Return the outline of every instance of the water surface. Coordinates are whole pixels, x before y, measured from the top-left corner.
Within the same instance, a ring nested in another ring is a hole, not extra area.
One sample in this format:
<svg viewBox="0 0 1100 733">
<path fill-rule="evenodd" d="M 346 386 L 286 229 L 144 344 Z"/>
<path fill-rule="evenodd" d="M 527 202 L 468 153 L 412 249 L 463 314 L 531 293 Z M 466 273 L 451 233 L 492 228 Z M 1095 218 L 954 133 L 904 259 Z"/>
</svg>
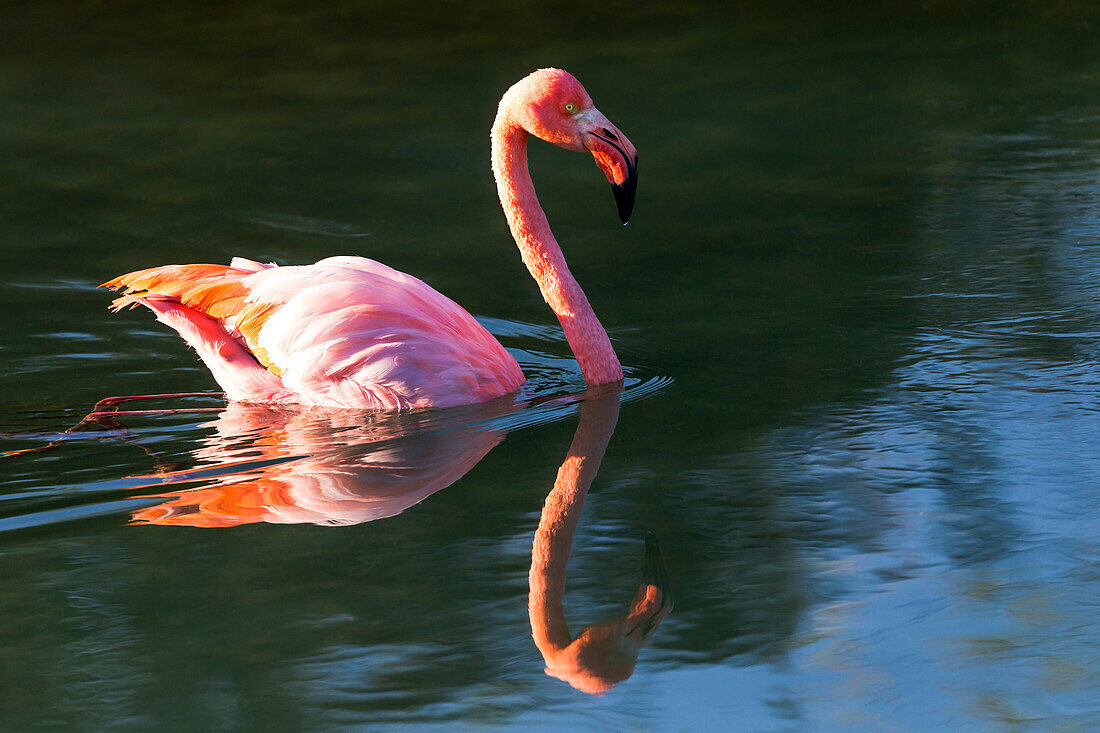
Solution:
<svg viewBox="0 0 1100 733">
<path fill-rule="evenodd" d="M 1086 4 L 881 4 L 852 10 L 682 5 L 499 8 L 478 2 L 400 10 L 343 2 L 308 11 L 260 5 L 119 8 L 64 2 L 8 6 L 0 30 L 0 274 L 0 450 L 48 449 L 0 458 L 0 712 L 5 729 L 448 729 L 454 725 L 523 728 L 821 730 L 1088 730 L 1100 727 L 1100 410 L 1100 161 L 1096 13 Z M 382 417 L 228 409 L 214 397 L 187 397 L 121 409 L 188 410 L 119 416 L 71 430 L 103 397 L 215 390 L 193 353 L 145 313 L 110 314 L 96 284 L 131 269 L 169 262 L 226 261 L 235 254 L 289 265 L 345 252 L 370 256 L 422 278 L 469 309 L 516 354 L 532 381 L 521 394 L 486 407 Z M 569 68 L 641 151 L 641 185 L 633 222 L 619 227 L 607 185 L 588 159 L 541 145 L 530 151 L 541 203 L 630 374 L 622 394 L 591 395 L 508 237 L 488 169 L 488 129 L 501 91 L 533 67 Z M 578 501 L 562 610 L 571 630 L 624 614 L 642 579 L 648 531 L 659 537 L 675 607 L 639 650 L 632 676 L 595 696 L 547 673 L 527 615 L 533 540 L 572 440 L 586 434 L 585 405 L 618 406 L 598 473 Z"/>
</svg>

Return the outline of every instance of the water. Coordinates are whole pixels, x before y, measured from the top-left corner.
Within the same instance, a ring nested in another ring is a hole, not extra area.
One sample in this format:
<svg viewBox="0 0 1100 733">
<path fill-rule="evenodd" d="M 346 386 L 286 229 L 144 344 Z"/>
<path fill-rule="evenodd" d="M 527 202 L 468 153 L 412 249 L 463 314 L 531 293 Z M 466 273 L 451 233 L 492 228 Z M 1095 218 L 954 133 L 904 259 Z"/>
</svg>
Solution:
<svg viewBox="0 0 1100 733">
<path fill-rule="evenodd" d="M 499 7 L 468 3 L 400 10 L 344 2 L 309 11 L 258 4 L 223 9 L 59 3 L 7 7 L 0 28 L 0 274 L 0 450 L 29 452 L 0 458 L 0 717 L 6 730 L 514 728 L 824 730 L 1089 730 L 1100 727 L 1100 438 L 1100 177 L 1097 16 L 1087 2 L 1018 6 L 891 3 L 844 9 L 683 6 Z M 105 396 L 208 391 L 216 387 L 188 349 L 144 312 L 108 313 L 99 281 L 151 264 L 249 257 L 295 264 L 338 253 L 365 254 L 419 276 L 475 313 L 518 357 L 532 381 L 521 394 L 483 407 L 395 416 L 306 414 L 226 407 L 207 396 L 121 406 L 161 411 L 73 427 Z M 641 151 L 641 186 L 633 222 L 620 228 L 606 183 L 585 157 L 538 145 L 530 153 L 540 200 L 630 375 L 622 394 L 587 394 L 574 361 L 509 240 L 488 170 L 487 131 L 501 91 L 542 64 L 571 69 Z M 563 607 L 570 631 L 624 614 L 643 578 L 646 532 L 659 537 L 675 606 L 638 649 L 632 676 L 594 696 L 546 673 L 527 611 L 533 540 L 571 440 L 574 454 L 603 461 L 589 489 L 558 485 L 577 530 L 544 559 L 557 573 L 571 550 Z"/>
</svg>

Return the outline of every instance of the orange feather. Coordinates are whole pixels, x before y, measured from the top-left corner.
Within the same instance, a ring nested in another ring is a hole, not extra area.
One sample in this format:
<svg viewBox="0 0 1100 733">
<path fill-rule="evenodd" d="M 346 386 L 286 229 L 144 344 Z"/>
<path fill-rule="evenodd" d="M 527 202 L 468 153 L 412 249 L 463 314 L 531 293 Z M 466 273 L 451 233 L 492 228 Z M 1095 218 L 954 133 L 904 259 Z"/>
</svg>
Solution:
<svg viewBox="0 0 1100 733">
<path fill-rule="evenodd" d="M 258 345 L 259 334 L 265 322 L 278 308 L 278 304 L 245 302 L 250 292 L 240 281 L 253 273 L 230 266 L 207 264 L 167 265 L 128 273 L 107 282 L 100 286 L 123 291 L 125 295 L 112 302 L 112 308 L 118 310 L 138 303 L 133 299 L 152 295 L 176 299 L 184 305 L 218 320 L 224 325 L 231 325 L 243 338 L 248 349 L 269 371 L 281 377 L 282 370 L 270 361 L 267 352 Z"/>
</svg>

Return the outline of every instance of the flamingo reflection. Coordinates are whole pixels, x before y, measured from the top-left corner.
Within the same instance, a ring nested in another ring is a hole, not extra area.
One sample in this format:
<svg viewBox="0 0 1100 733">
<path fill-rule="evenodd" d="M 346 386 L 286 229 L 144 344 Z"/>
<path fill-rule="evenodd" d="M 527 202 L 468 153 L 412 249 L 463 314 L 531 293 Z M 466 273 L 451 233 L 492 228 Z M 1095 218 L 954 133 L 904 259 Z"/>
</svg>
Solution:
<svg viewBox="0 0 1100 733">
<path fill-rule="evenodd" d="M 567 682 L 576 689 L 592 694 L 603 694 L 632 674 L 639 651 L 651 639 L 659 624 L 673 608 L 667 573 L 657 539 L 651 534 L 646 537 L 646 558 L 642 581 L 626 613 L 584 627 L 576 637 L 572 636 L 566 623 L 563 607 L 566 573 L 573 537 L 587 492 L 597 473 L 618 418 L 619 396 L 615 395 L 583 402 L 579 406 L 580 420 L 566 458 L 559 470 L 554 487 L 547 497 L 533 543 L 530 573 L 529 612 L 533 638 L 545 662 L 547 674 Z"/>
<path fill-rule="evenodd" d="M 212 423 L 217 433 L 195 454 L 205 465 L 185 471 L 165 472 L 143 477 L 157 484 L 214 480 L 204 487 L 155 495 L 167 501 L 133 513 L 136 523 L 222 527 L 258 522 L 283 523 L 355 524 L 394 516 L 461 478 L 503 439 L 503 429 L 472 428 L 420 431 L 391 415 L 379 423 L 370 421 L 378 416 L 346 411 L 323 412 L 232 403 Z M 545 503 L 533 543 L 529 582 L 529 617 L 534 641 L 544 660 L 547 673 L 588 694 L 602 694 L 633 674 L 636 658 L 673 607 L 668 578 L 657 538 L 646 536 L 644 577 L 626 613 L 586 626 L 574 637 L 565 621 L 563 598 L 571 546 L 584 503 L 615 428 L 619 411 L 619 386 L 589 389 L 578 406 L 579 422 L 567 454 Z"/>
</svg>

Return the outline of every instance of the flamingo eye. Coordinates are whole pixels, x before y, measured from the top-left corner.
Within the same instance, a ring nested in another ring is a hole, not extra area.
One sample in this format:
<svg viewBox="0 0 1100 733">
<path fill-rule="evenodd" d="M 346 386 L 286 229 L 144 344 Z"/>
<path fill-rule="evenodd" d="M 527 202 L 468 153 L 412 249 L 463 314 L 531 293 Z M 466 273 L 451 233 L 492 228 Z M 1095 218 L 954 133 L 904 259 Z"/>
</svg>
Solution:
<svg viewBox="0 0 1100 733">
<path fill-rule="evenodd" d="M 566 103 L 564 106 L 565 111 L 569 113 L 575 112 L 577 108 L 575 104 L 571 103 Z"/>
</svg>

